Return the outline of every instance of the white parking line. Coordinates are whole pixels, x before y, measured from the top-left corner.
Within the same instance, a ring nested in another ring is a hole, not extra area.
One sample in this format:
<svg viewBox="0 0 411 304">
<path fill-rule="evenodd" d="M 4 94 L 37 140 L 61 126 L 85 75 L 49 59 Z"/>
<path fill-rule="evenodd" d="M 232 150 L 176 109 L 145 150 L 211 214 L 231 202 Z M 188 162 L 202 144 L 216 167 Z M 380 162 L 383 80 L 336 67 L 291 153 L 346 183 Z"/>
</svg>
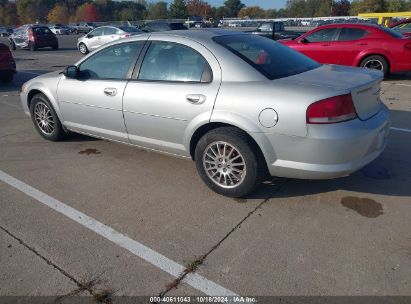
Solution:
<svg viewBox="0 0 411 304">
<path fill-rule="evenodd" d="M 391 127 L 390 130 L 399 131 L 411 133 L 411 129 L 407 129 L 401 128 Z"/>
<path fill-rule="evenodd" d="M 404 86 L 411 87 L 411 84 L 407 84 L 397 83 L 394 85 L 400 86 Z"/>
<path fill-rule="evenodd" d="M 0 180 L 31 197 L 43 204 L 98 234 L 146 261 L 177 278 L 186 268 L 179 264 L 157 252 L 134 240 L 116 231 L 110 227 L 83 213 L 57 200 L 0 170 Z M 209 280 L 202 276 L 195 273 L 191 273 L 186 276 L 183 281 L 189 285 L 209 296 L 237 296 L 235 293 Z"/>
</svg>

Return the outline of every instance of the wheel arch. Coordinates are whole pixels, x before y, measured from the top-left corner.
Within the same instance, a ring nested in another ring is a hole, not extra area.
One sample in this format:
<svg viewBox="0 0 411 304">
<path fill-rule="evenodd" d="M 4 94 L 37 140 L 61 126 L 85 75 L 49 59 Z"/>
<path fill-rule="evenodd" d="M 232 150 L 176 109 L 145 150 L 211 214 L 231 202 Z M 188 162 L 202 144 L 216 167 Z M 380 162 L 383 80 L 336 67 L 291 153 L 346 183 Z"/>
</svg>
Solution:
<svg viewBox="0 0 411 304">
<path fill-rule="evenodd" d="M 28 91 L 27 96 L 27 106 L 30 112 L 30 108 L 33 97 L 38 94 L 41 94 L 45 96 L 51 104 L 57 115 L 65 131 L 66 131 L 66 129 L 63 123 L 63 121 L 61 113 L 56 100 L 55 99 L 53 95 L 50 91 L 38 88 L 33 88 Z"/>
<path fill-rule="evenodd" d="M 363 54 L 359 54 L 361 55 L 357 57 L 355 64 L 355 66 L 360 67 L 361 63 L 367 58 L 373 56 L 379 56 L 383 57 L 386 61 L 388 66 L 388 71 L 386 72 L 390 72 L 391 68 L 391 61 L 388 55 L 383 52 L 373 51 L 375 52 L 368 52 Z"/>
<path fill-rule="evenodd" d="M 242 128 L 233 124 L 228 123 L 224 122 L 210 122 L 199 127 L 195 131 L 191 137 L 189 148 L 189 152 L 192 160 L 195 160 L 195 150 L 198 143 L 203 136 L 207 133 L 211 131 L 219 128 L 228 127 L 235 128 L 241 131 L 248 136 L 253 146 L 265 161 L 264 165 L 268 175 L 269 170 L 267 165 L 272 161 L 271 157 L 275 156 L 274 151 L 267 138 L 264 133 L 254 133 L 248 132 Z M 260 144 L 257 143 L 260 142 Z"/>
</svg>

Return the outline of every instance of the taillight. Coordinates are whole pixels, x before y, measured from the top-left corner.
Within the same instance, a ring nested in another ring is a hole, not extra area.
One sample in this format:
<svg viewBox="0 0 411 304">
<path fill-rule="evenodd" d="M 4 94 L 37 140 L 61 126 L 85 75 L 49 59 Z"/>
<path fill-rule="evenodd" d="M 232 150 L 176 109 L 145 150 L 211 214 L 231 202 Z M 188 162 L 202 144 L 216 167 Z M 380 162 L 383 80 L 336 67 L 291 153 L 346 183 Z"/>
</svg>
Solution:
<svg viewBox="0 0 411 304">
<path fill-rule="evenodd" d="M 28 32 L 28 37 L 30 41 L 34 41 L 35 39 L 35 37 L 32 29 L 29 29 Z"/>
<path fill-rule="evenodd" d="M 123 38 L 127 38 L 131 36 L 131 34 L 126 34 L 121 37 Z"/>
<path fill-rule="evenodd" d="M 325 99 L 321 100 L 310 105 L 307 110 L 307 123 L 312 124 L 329 124 L 336 123 L 353 119 L 357 116 L 353 102 L 351 94 L 346 94 Z"/>
</svg>

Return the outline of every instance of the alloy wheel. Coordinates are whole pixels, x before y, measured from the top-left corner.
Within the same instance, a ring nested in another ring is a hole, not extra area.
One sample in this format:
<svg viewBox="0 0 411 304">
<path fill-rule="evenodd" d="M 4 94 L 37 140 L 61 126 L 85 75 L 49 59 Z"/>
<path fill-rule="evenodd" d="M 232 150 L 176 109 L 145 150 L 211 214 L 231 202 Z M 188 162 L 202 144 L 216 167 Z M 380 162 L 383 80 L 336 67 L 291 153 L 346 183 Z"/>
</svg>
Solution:
<svg viewBox="0 0 411 304">
<path fill-rule="evenodd" d="M 207 175 L 214 183 L 223 188 L 234 188 L 240 185 L 244 181 L 246 174 L 246 164 L 243 156 L 236 147 L 226 142 L 218 141 L 219 142 L 214 142 L 208 145 L 204 151 L 203 156 L 203 166 Z"/>
<path fill-rule="evenodd" d="M 55 128 L 55 122 L 53 118 L 52 114 L 49 108 L 46 104 L 42 102 L 38 102 L 35 106 L 34 111 L 34 117 L 38 127 L 44 134 L 48 135 L 52 134 Z"/>
</svg>

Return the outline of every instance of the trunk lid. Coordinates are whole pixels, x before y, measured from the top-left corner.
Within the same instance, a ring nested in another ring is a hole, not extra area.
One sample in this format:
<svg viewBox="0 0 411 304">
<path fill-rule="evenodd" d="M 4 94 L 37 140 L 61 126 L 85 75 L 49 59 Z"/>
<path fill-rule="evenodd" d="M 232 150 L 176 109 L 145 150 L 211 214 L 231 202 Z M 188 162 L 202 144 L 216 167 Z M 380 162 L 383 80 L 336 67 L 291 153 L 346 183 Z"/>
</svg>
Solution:
<svg viewBox="0 0 411 304">
<path fill-rule="evenodd" d="M 369 70 L 362 68 L 358 68 L 334 65 L 323 65 L 316 69 L 289 77 L 281 79 L 281 81 L 297 83 L 301 85 L 306 85 L 322 87 L 327 87 L 335 90 L 335 96 L 344 94 L 351 93 L 356 111 L 359 119 L 366 120 L 378 113 L 381 108 L 380 91 L 380 84 L 383 78 L 383 73 L 373 70 Z"/>
</svg>

